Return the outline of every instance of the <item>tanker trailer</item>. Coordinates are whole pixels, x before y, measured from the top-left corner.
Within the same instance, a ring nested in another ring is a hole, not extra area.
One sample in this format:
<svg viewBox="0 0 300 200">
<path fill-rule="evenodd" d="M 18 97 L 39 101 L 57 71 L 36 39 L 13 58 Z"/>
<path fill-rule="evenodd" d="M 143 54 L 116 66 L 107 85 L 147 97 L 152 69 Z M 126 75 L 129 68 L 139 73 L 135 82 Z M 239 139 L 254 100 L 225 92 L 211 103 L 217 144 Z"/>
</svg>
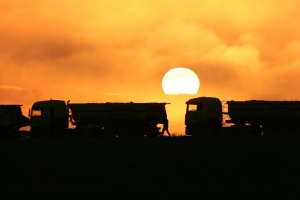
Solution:
<svg viewBox="0 0 300 200">
<path fill-rule="evenodd" d="M 71 119 L 72 125 L 75 125 L 78 132 L 84 132 L 86 131 L 94 133 L 107 135 L 112 136 L 157 136 L 161 135 L 160 129 L 159 125 L 163 126 L 167 124 L 167 115 L 165 107 L 166 103 L 135 103 L 131 102 L 127 103 L 119 103 L 107 102 L 105 103 L 69 103 L 68 106 L 71 112 Z"/>
<path fill-rule="evenodd" d="M 252 100 L 247 101 L 228 101 L 228 114 L 231 119 L 226 121 L 227 122 L 234 123 L 238 129 L 244 129 L 249 130 L 255 133 L 264 133 L 262 134 L 271 133 L 277 133 L 294 132 L 299 130 L 300 120 L 300 101 L 274 101 Z"/>
<path fill-rule="evenodd" d="M 222 125 L 222 105 L 221 101 L 217 98 L 213 97 L 197 97 L 199 98 L 194 98 L 187 101 L 186 104 L 185 125 L 186 125 L 185 130 L 185 134 L 187 135 L 196 136 L 201 134 L 205 134 L 213 132 L 217 132 L 221 129 Z"/>
<path fill-rule="evenodd" d="M 45 101 L 41 101 L 35 102 L 29 112 L 30 122 L 30 131 L 31 137 L 41 137 L 46 136 L 63 135 L 66 133 L 66 129 L 68 129 L 68 112 L 67 107 L 65 101 L 61 100 L 47 100 Z"/>
<path fill-rule="evenodd" d="M 5 137 L 9 137 L 13 135 L 19 135 L 17 134 L 20 128 L 24 127 L 29 125 L 29 119 L 22 114 L 21 105 L 0 105 L 0 135 Z"/>
<path fill-rule="evenodd" d="M 227 107 L 227 112 L 223 112 L 224 107 L 219 99 L 214 97 L 199 97 L 197 98 L 191 99 L 186 102 L 187 105 L 185 119 L 186 131 L 186 135 L 197 135 L 205 133 L 221 132 L 222 133 L 245 133 L 258 134 L 281 133 L 285 133 L 289 132 L 294 133 L 300 132 L 299 128 L 300 122 L 300 101 L 268 101 L 258 100 L 236 101 L 226 101 Z"/>
</svg>

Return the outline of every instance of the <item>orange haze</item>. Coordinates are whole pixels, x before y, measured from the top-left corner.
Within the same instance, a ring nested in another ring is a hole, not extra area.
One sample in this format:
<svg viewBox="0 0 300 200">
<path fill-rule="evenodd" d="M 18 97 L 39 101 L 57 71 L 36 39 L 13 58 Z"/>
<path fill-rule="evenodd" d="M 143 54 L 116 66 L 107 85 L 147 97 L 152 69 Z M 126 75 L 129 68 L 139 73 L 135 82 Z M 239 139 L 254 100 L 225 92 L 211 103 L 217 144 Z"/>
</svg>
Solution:
<svg viewBox="0 0 300 200">
<path fill-rule="evenodd" d="M 184 121 L 185 101 L 196 96 L 216 96 L 223 100 L 235 99 L 300 100 L 300 18 L 299 13 L 300 1 L 296 0 L 201 0 L 180 0 L 176 1 L 166 0 L 157 1 L 149 0 L 138 1 L 134 0 L 88 1 L 70 0 L 61 1 L 55 0 L 1 0 L 0 5 L 1 18 L 0 23 L 0 69 L 0 104 L 14 103 L 23 104 L 23 113 L 27 116 L 27 110 L 34 101 L 48 99 L 61 99 L 76 102 L 132 101 L 137 102 L 171 102 L 167 106 L 171 133 L 184 133 Z M 197 95 L 169 96 L 163 93 L 161 82 L 165 72 L 174 67 L 183 67 L 190 68 L 198 74 L 201 82 L 201 87 Z"/>
</svg>

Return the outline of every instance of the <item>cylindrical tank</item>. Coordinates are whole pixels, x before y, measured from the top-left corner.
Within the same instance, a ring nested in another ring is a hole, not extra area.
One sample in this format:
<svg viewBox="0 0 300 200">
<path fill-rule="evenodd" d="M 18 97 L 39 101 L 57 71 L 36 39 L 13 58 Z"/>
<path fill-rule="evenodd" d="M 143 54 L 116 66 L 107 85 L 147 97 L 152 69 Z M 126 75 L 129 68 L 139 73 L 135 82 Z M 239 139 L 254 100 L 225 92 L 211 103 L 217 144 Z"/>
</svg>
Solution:
<svg viewBox="0 0 300 200">
<path fill-rule="evenodd" d="M 75 125 L 80 125 L 84 126 L 94 124 L 96 125 L 124 123 L 149 123 L 147 122 L 156 123 L 165 123 L 167 116 L 165 105 L 168 103 L 133 103 L 128 103 L 69 103 L 68 105 L 72 113 L 73 120 Z"/>
<path fill-rule="evenodd" d="M 269 123 L 267 124 L 274 123 L 300 123 L 300 101 L 269 101 L 252 100 L 248 101 L 227 101 L 228 107 L 228 113 L 230 118 L 233 123 L 251 123 L 264 124 Z"/>
</svg>

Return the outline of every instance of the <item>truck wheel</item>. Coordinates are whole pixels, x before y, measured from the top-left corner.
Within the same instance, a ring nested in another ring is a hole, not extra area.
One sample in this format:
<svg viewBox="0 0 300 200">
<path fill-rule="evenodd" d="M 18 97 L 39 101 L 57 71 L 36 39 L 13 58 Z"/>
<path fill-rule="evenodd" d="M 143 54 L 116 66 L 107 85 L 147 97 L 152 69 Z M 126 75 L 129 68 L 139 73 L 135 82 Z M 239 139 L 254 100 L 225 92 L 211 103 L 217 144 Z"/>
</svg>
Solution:
<svg viewBox="0 0 300 200">
<path fill-rule="evenodd" d="M 40 131 L 37 129 L 33 129 L 33 127 L 30 131 L 30 138 L 35 139 L 41 138 L 40 137 Z"/>
</svg>

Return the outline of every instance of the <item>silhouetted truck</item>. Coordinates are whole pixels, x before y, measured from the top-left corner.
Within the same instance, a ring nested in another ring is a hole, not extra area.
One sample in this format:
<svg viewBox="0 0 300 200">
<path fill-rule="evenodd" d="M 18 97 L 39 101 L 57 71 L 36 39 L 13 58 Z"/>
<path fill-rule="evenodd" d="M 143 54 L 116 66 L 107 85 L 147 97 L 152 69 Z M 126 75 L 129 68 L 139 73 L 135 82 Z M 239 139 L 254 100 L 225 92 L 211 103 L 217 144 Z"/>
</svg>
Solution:
<svg viewBox="0 0 300 200">
<path fill-rule="evenodd" d="M 21 128 L 27 126 L 29 126 L 29 119 L 22 114 L 21 105 L 0 105 L 0 132 L 1 136 L 9 136 L 13 134 L 15 135 L 19 130 Z"/>
<path fill-rule="evenodd" d="M 97 135 L 99 134 L 113 136 L 157 136 L 161 135 L 160 128 L 167 124 L 167 115 L 165 107 L 166 103 L 109 103 L 66 103 L 60 100 L 50 100 L 46 101 L 41 101 L 34 103 L 31 110 L 30 119 L 31 131 L 33 135 L 50 134 L 61 134 L 60 132 L 71 132 L 75 134 L 90 134 Z M 69 122 L 75 129 L 69 129 Z"/>
<path fill-rule="evenodd" d="M 61 135 L 65 133 L 69 126 L 68 119 L 69 116 L 67 108 L 65 101 L 59 100 L 47 100 L 45 101 L 41 101 L 35 102 L 29 112 L 30 122 L 30 131 L 31 137 L 47 136 L 56 135 Z"/>
<path fill-rule="evenodd" d="M 197 98 L 191 99 L 186 102 L 187 108 L 185 117 L 186 135 L 196 135 L 211 132 L 230 132 L 239 133 L 243 132 L 264 134 L 269 133 L 299 132 L 300 118 L 300 101 L 267 101 L 259 100 L 237 101 L 232 101 L 234 100 L 224 102 L 228 110 L 224 112 L 224 107 L 222 107 L 222 103 L 218 98 L 212 97 L 199 97 Z"/>
<path fill-rule="evenodd" d="M 191 99 L 186 102 L 187 107 L 186 108 L 185 121 L 186 129 L 185 131 L 186 135 L 197 135 L 202 134 L 213 131 L 215 132 L 218 129 L 222 127 L 222 120 L 223 122 L 222 113 L 222 105 L 221 101 L 217 98 L 213 97 L 198 97 L 200 98 L 195 98 Z"/>
</svg>

